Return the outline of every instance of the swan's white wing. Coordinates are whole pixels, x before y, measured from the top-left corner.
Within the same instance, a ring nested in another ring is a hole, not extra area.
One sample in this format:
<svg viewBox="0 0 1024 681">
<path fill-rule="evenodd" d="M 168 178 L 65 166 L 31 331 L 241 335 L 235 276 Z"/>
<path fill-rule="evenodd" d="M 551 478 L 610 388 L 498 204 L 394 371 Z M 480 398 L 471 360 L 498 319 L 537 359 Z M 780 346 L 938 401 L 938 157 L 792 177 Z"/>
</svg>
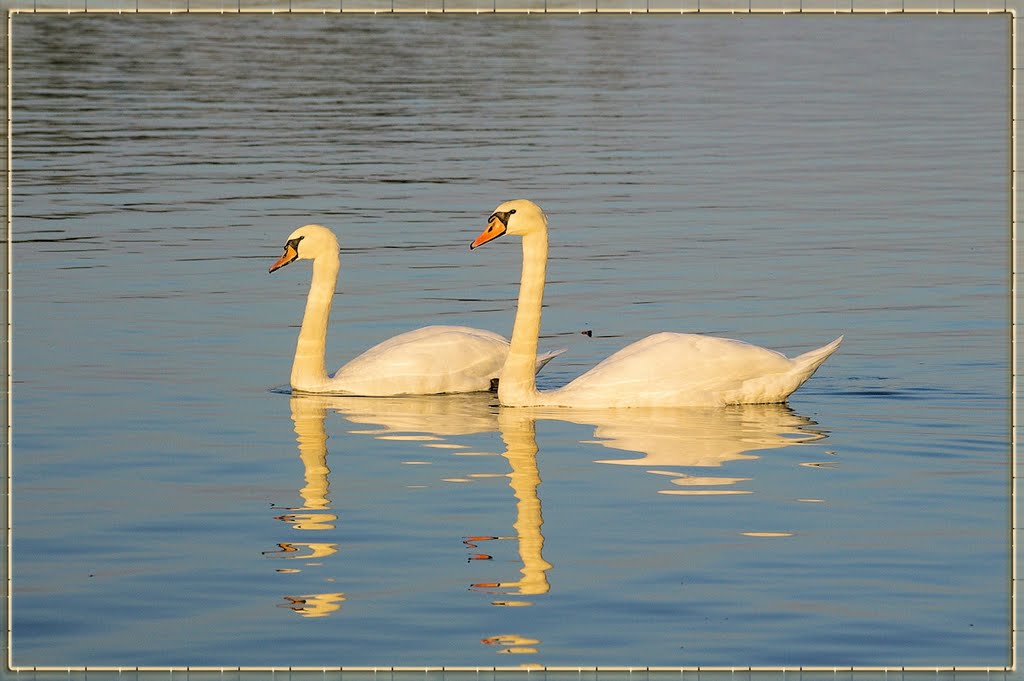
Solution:
<svg viewBox="0 0 1024 681">
<path fill-rule="evenodd" d="M 499 374 L 508 352 L 508 341 L 498 334 L 488 331 L 466 327 L 444 326 L 429 326 L 395 336 L 369 349 L 338 370 L 330 382 L 330 389 L 362 395 L 437 394 L 482 391 L 490 389 L 490 380 Z"/>
<path fill-rule="evenodd" d="M 572 406 L 602 405 L 607 406 L 707 406 L 736 403 L 780 402 L 811 374 L 794 377 L 794 362 L 777 352 L 735 340 L 693 334 L 659 333 L 640 340 L 620 350 L 560 390 L 553 392 L 552 396 Z"/>
</svg>

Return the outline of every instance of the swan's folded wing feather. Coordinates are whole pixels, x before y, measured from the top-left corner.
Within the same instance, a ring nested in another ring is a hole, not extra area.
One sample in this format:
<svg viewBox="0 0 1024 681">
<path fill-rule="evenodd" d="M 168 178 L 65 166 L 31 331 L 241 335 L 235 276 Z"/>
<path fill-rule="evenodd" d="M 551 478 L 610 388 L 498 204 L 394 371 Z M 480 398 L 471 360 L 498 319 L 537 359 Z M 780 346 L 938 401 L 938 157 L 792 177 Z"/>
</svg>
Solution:
<svg viewBox="0 0 1024 681">
<path fill-rule="evenodd" d="M 404 333 L 389 339 L 369 349 L 338 370 L 331 382 L 348 392 L 366 395 L 432 394 L 489 390 L 491 378 L 498 375 L 507 353 L 508 342 L 498 334 L 468 327 L 431 326 Z"/>
<path fill-rule="evenodd" d="M 665 332 L 650 336 L 621 349 L 563 388 L 563 394 L 572 394 L 574 402 L 590 402 L 621 406 L 694 405 L 711 405 L 724 403 L 722 397 L 741 393 L 749 380 L 781 375 L 791 370 L 792 362 L 780 353 L 736 340 L 700 335 Z M 757 401 L 773 401 L 769 395 Z"/>
</svg>

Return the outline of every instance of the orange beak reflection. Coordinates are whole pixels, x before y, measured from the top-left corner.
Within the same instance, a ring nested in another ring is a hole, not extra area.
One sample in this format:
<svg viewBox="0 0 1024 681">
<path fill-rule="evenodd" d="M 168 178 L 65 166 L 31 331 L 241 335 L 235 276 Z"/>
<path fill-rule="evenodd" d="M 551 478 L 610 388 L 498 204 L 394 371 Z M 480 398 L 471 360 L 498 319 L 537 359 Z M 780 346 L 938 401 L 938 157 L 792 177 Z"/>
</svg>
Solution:
<svg viewBox="0 0 1024 681">
<path fill-rule="evenodd" d="M 298 253 L 291 243 L 288 243 L 285 247 L 284 253 L 269 269 L 269 274 L 297 259 Z"/>
<path fill-rule="evenodd" d="M 507 226 L 495 215 L 489 220 L 487 228 L 469 245 L 471 250 L 501 236 L 506 232 Z"/>
</svg>

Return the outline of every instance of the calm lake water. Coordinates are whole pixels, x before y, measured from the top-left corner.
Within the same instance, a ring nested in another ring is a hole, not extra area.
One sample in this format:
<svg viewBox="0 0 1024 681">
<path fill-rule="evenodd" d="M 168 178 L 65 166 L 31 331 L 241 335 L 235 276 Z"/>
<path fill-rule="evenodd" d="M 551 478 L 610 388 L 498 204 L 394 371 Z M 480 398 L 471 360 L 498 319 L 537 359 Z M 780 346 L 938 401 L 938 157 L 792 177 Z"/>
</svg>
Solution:
<svg viewBox="0 0 1024 681">
<path fill-rule="evenodd" d="M 1005 16 L 193 16 L 16 16 L 14 21 L 13 574 L 12 658 L 17 667 L 252 666 L 905 665 L 1006 666 L 1010 661 L 1010 528 L 1008 20 Z M 341 236 L 343 266 L 328 342 L 329 370 L 392 334 L 432 323 L 463 324 L 510 333 L 521 253 L 513 239 L 468 252 L 495 204 L 518 196 L 536 200 L 552 220 L 543 347 L 569 349 L 542 373 L 541 387 L 558 387 L 630 341 L 664 329 L 733 336 L 795 355 L 845 333 L 847 342 L 786 405 L 709 410 L 545 411 L 500 409 L 492 394 L 408 399 L 299 398 L 284 391 L 310 274 L 307 262 L 266 274 L 294 227 L 320 221 Z"/>
</svg>

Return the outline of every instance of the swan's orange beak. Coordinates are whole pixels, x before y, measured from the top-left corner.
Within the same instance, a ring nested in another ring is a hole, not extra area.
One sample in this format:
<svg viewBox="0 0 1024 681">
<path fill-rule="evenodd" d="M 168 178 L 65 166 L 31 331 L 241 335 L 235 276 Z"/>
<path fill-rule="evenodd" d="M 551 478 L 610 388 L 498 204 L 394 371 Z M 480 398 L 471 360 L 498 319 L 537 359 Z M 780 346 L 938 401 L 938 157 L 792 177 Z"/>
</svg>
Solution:
<svg viewBox="0 0 1024 681">
<path fill-rule="evenodd" d="M 507 227 L 505 223 L 498 214 L 494 214 L 490 217 L 487 228 L 469 245 L 471 250 L 505 234 Z"/>
<path fill-rule="evenodd" d="M 280 268 L 294 261 L 298 257 L 298 253 L 293 244 L 290 241 L 285 247 L 284 253 L 269 269 L 269 274 Z"/>
</svg>

